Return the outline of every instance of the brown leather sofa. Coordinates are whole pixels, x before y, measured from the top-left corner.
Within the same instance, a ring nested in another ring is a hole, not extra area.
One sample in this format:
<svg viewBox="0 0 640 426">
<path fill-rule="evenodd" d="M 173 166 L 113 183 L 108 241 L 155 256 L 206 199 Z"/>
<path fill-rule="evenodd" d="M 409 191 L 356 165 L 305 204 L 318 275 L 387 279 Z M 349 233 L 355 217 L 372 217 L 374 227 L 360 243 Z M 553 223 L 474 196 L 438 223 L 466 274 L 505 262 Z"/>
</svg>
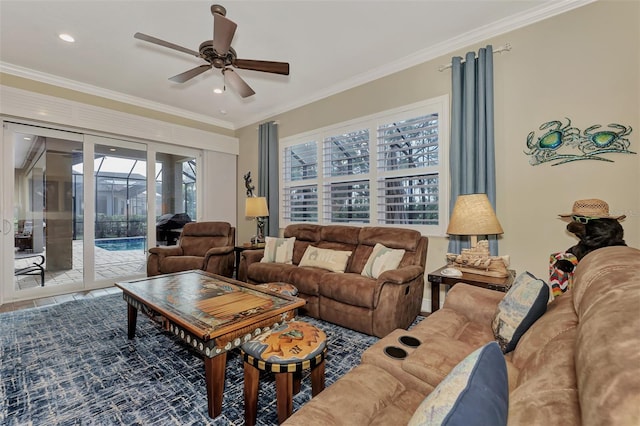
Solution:
<svg viewBox="0 0 640 426">
<path fill-rule="evenodd" d="M 637 425 L 640 417 L 640 249 L 619 246 L 599 249 L 585 256 L 577 266 L 572 289 L 557 297 L 547 306 L 547 310 L 524 334 L 513 351 L 506 354 L 509 393 L 508 425 Z M 397 330 L 375 344 L 364 353 L 360 364 L 306 404 L 284 423 L 289 426 L 336 425 L 406 425 L 421 402 L 442 380 L 455 365 L 475 349 L 492 340 L 491 319 L 501 298 L 501 293 L 464 284 L 457 284 L 448 292 L 443 309 L 436 311 L 409 331 Z M 413 336 L 423 342 L 414 349 L 404 346 L 409 356 L 395 361 L 382 353 L 383 348 L 389 346 L 403 346 L 398 340 L 403 335 Z"/>
<path fill-rule="evenodd" d="M 233 275 L 235 256 L 234 250 L 235 242 L 235 228 L 226 222 L 192 222 L 184 225 L 177 245 L 150 248 L 147 263 L 147 276 L 152 276 L 195 269 L 199 269 L 228 277 Z"/>
<path fill-rule="evenodd" d="M 428 239 L 415 230 L 381 227 L 360 227 L 332 225 L 296 224 L 285 227 L 284 238 L 296 237 L 292 264 L 272 263 L 261 263 L 264 250 L 246 250 L 242 252 L 238 278 L 249 283 L 284 282 L 292 284 L 299 290 L 298 296 L 308 301 L 304 309 L 307 315 L 375 336 L 382 337 L 397 328 L 407 328 L 420 312 L 424 286 L 424 276 Z M 352 251 L 344 273 L 332 272 L 314 267 L 298 266 L 308 245 L 333 250 Z M 404 249 L 405 253 L 397 269 L 384 272 L 376 279 L 362 276 L 361 272 L 377 242 L 391 249 Z"/>
</svg>

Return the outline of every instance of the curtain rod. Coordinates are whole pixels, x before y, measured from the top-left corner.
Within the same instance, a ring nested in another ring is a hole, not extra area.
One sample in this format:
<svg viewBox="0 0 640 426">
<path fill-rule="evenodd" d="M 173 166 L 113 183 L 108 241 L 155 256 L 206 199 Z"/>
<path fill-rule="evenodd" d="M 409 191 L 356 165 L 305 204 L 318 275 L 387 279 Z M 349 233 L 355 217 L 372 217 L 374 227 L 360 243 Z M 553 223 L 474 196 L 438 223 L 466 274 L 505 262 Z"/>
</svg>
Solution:
<svg viewBox="0 0 640 426">
<path fill-rule="evenodd" d="M 493 49 L 493 54 L 501 52 L 510 51 L 512 47 L 510 43 L 506 43 L 505 45 L 499 47 L 494 50 Z M 452 67 L 451 63 L 448 64 L 439 66 L 438 70 L 441 72 Z M 465 62 L 464 58 L 461 62 L 463 63 Z"/>
<path fill-rule="evenodd" d="M 272 120 L 274 124 L 278 125 L 280 124 L 279 121 L 275 120 Z M 260 125 L 259 125 L 254 129 L 259 130 Z M 263 123 L 260 124 L 265 124 L 270 122 L 272 121 L 267 121 Z"/>
</svg>

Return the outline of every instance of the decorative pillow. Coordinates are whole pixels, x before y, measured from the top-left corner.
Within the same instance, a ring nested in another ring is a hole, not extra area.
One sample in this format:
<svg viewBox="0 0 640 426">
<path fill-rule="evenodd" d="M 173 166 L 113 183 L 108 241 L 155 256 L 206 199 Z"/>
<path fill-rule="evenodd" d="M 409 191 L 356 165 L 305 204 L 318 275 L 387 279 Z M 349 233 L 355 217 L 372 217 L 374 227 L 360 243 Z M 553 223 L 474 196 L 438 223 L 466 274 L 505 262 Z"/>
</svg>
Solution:
<svg viewBox="0 0 640 426">
<path fill-rule="evenodd" d="M 544 314 L 549 300 L 549 289 L 548 285 L 528 272 L 524 272 L 518 276 L 509 290 L 498 306 L 492 324 L 493 333 L 503 352 L 507 353 L 513 350 L 521 337 L 538 318 Z"/>
<path fill-rule="evenodd" d="M 373 278 L 378 278 L 380 274 L 388 270 L 396 269 L 400 263 L 405 253 L 405 250 L 399 249 L 390 249 L 377 242 L 362 271 L 361 275 Z"/>
<path fill-rule="evenodd" d="M 444 425 L 457 426 L 491 425 L 496 426 L 507 424 L 508 410 L 508 385 L 506 364 L 502 353 L 496 342 L 490 342 L 469 355 L 455 367 L 435 389 L 423 401 L 413 415 L 408 424 L 410 426 Z"/>
<path fill-rule="evenodd" d="M 312 246 L 308 246 L 298 266 L 306 266 L 315 267 L 341 273 L 345 271 L 349 256 L 353 253 L 350 251 L 341 251 L 319 248 Z"/>
<path fill-rule="evenodd" d="M 264 255 L 260 262 L 267 263 L 277 263 L 292 264 L 293 252 L 295 240 L 295 237 L 285 238 L 265 237 L 265 246 Z"/>
</svg>

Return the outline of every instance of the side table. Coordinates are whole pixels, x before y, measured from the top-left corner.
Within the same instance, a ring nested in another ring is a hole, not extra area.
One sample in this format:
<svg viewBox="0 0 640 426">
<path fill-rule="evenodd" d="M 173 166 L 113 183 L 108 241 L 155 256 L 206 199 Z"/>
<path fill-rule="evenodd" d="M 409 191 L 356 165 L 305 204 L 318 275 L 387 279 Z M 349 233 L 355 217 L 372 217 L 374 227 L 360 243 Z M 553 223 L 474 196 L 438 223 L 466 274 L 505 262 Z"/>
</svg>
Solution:
<svg viewBox="0 0 640 426">
<path fill-rule="evenodd" d="M 439 302 L 440 284 L 446 285 L 451 287 L 457 283 L 464 283 L 475 286 L 503 292 L 507 292 L 513 283 L 515 276 L 515 270 L 509 270 L 510 276 L 501 278 L 463 272 L 461 277 L 455 277 L 442 275 L 441 272 L 448 266 L 444 266 L 428 274 L 428 280 L 431 285 L 431 311 L 432 313 L 439 309 L 440 301 Z"/>
<path fill-rule="evenodd" d="M 242 251 L 249 250 L 261 249 L 265 248 L 265 243 L 260 243 L 258 244 L 236 246 L 234 247 L 235 259 L 235 265 L 233 274 L 233 278 L 237 279 L 237 275 L 239 270 L 240 260 L 241 256 L 240 255 Z"/>
</svg>

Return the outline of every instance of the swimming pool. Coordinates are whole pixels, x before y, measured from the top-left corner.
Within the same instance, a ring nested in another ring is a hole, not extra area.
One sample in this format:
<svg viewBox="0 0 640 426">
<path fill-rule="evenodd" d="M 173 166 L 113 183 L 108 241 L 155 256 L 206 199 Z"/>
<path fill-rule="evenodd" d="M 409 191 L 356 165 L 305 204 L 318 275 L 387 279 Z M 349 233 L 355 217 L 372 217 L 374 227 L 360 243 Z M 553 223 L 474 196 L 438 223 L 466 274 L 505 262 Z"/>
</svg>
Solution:
<svg viewBox="0 0 640 426">
<path fill-rule="evenodd" d="M 139 250 L 143 250 L 145 246 L 146 237 L 126 237 L 122 238 L 100 239 L 95 240 L 95 245 L 106 250 L 111 251 Z"/>
</svg>

